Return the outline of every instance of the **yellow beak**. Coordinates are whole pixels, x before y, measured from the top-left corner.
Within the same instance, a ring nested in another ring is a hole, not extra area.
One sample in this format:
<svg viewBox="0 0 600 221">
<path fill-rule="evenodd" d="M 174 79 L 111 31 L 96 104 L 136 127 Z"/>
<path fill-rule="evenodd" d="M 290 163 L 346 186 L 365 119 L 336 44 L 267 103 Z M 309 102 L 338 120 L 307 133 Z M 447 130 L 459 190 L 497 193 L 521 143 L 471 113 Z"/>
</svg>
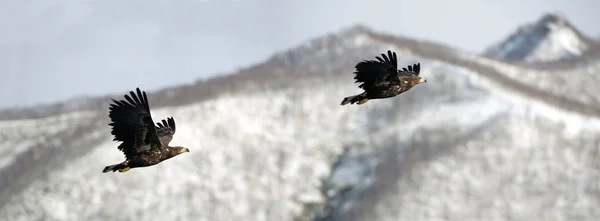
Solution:
<svg viewBox="0 0 600 221">
<path fill-rule="evenodd" d="M 423 78 L 422 78 L 417 82 L 419 83 L 423 83 L 427 82 L 427 80 Z"/>
</svg>

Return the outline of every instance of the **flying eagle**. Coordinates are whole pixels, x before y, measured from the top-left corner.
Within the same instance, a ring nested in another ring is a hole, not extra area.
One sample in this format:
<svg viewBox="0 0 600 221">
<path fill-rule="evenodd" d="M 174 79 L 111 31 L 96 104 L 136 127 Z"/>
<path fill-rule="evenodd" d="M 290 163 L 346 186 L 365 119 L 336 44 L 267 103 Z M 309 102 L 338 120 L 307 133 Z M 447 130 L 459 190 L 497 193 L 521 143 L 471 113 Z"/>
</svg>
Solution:
<svg viewBox="0 0 600 221">
<path fill-rule="evenodd" d="M 340 105 L 352 104 L 356 103 L 359 105 L 366 103 L 370 99 L 380 99 L 393 97 L 407 91 L 417 84 L 427 82 L 424 78 L 419 77 L 420 69 L 420 62 L 411 66 L 406 67 L 401 70 L 397 70 L 397 60 L 396 53 L 388 50 L 388 55 L 382 54 L 383 59 L 379 57 L 375 58 L 379 61 L 371 60 L 364 60 L 358 63 L 355 67 L 356 68 L 355 75 L 356 83 L 363 83 L 358 87 L 364 89 L 363 93 L 353 96 L 345 97 Z"/>
<path fill-rule="evenodd" d="M 114 137 L 113 141 L 122 141 L 118 147 L 124 154 L 127 159 L 123 162 L 118 164 L 107 166 L 103 169 L 103 173 L 111 171 L 126 172 L 132 168 L 152 166 L 182 153 L 189 152 L 189 149 L 180 146 L 174 147 L 168 146 L 176 130 L 174 119 L 171 117 L 164 119 L 155 126 L 151 116 L 146 92 L 136 88 L 137 92 L 137 96 L 133 91 L 129 91 L 131 96 L 126 95 L 124 96 L 127 101 L 123 100 L 119 101 L 112 99 L 114 103 L 109 106 L 109 116 L 112 122 L 109 125 L 113 127 L 111 133 Z"/>
</svg>

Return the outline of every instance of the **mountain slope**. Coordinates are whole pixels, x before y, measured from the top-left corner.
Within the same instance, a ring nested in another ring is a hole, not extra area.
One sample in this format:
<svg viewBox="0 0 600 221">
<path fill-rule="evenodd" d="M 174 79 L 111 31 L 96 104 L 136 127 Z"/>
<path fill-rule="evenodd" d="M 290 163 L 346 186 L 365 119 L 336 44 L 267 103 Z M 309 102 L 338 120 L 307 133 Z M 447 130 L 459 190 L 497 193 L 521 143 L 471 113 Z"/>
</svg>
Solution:
<svg viewBox="0 0 600 221">
<path fill-rule="evenodd" d="M 78 108 L 87 114 L 69 113 L 36 121 L 0 121 L 0 137 L 8 137 L 0 147 L 5 156 L 29 156 L 9 148 L 25 139 L 40 137 L 39 131 L 50 131 L 43 138 L 58 138 L 50 142 L 56 151 L 27 162 L 13 161 L 5 167 L 22 176 L 20 185 L 9 182 L 11 191 L 0 196 L 0 217 L 9 220 L 125 220 L 153 219 L 174 220 L 373 220 L 424 219 L 551 219 L 560 220 L 587 219 L 598 216 L 595 192 L 600 191 L 598 165 L 595 161 L 600 134 L 599 116 L 593 105 L 573 99 L 588 92 L 580 89 L 567 94 L 548 93 L 549 89 L 518 78 L 512 74 L 525 71 L 521 67 L 462 53 L 445 46 L 377 33 L 360 26 L 310 41 L 292 50 L 280 53 L 263 63 L 243 70 L 238 74 L 149 93 L 155 119 L 174 116 L 179 127 L 172 144 L 187 146 L 191 151 L 188 155 L 154 167 L 134 170 L 124 174 L 101 174 L 101 168 L 123 159 L 109 135 L 106 100 Z M 429 81 L 396 98 L 370 101 L 366 105 L 340 106 L 339 102 L 345 96 L 359 92 L 351 76 L 353 65 L 359 60 L 377 55 L 389 49 L 398 51 L 399 66 L 421 61 L 423 76 Z M 31 150 L 48 149 L 46 143 L 28 144 Z M 74 131 L 90 135 L 88 139 L 77 135 Z M 17 128 L 23 136 L 17 138 L 13 133 Z M 526 69 L 537 76 L 539 70 Z"/>
<path fill-rule="evenodd" d="M 574 60 L 585 53 L 595 43 L 589 37 L 585 36 L 574 27 L 570 23 L 564 16 L 559 13 L 549 13 L 544 16 L 534 23 L 522 26 L 504 40 L 485 50 L 485 55 L 493 58 L 511 61 L 542 62 L 565 60 Z"/>
</svg>

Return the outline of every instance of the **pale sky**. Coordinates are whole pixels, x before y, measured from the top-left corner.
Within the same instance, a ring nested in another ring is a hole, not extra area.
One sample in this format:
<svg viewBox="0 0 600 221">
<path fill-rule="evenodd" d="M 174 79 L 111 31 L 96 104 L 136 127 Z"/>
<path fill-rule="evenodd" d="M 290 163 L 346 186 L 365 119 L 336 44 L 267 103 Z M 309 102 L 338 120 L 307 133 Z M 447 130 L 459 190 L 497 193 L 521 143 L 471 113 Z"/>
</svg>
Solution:
<svg viewBox="0 0 600 221">
<path fill-rule="evenodd" d="M 546 12 L 560 11 L 577 27 L 587 35 L 600 36 L 600 0 L 479 0 L 297 0 L 176 0 L 0 0 L 0 108 L 54 102 L 82 95 L 94 95 L 127 91 L 139 86 L 145 90 L 153 90 L 167 86 L 186 83 L 217 74 L 225 74 L 264 60 L 275 53 L 302 43 L 308 40 L 361 22 L 377 30 L 444 43 L 472 52 L 478 52 L 507 36 L 520 25 L 535 21 Z"/>
</svg>

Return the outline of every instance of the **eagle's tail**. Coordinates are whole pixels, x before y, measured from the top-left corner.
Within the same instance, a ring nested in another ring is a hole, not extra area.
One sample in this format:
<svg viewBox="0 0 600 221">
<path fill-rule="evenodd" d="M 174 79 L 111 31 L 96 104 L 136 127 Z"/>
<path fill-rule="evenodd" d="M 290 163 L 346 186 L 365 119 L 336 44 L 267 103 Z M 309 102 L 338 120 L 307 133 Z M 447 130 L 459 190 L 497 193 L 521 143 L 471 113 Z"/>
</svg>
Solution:
<svg viewBox="0 0 600 221">
<path fill-rule="evenodd" d="M 126 162 L 122 162 L 124 163 L 114 164 L 116 165 L 110 165 L 105 167 L 102 172 L 104 173 L 109 172 L 115 172 L 117 171 L 124 172 L 128 170 L 129 170 L 129 168 L 126 164 Z"/>
<path fill-rule="evenodd" d="M 351 104 L 358 103 L 358 105 L 360 105 L 366 103 L 368 100 L 366 93 L 366 92 L 356 95 L 347 97 L 345 97 L 341 103 L 341 105 Z"/>
</svg>

